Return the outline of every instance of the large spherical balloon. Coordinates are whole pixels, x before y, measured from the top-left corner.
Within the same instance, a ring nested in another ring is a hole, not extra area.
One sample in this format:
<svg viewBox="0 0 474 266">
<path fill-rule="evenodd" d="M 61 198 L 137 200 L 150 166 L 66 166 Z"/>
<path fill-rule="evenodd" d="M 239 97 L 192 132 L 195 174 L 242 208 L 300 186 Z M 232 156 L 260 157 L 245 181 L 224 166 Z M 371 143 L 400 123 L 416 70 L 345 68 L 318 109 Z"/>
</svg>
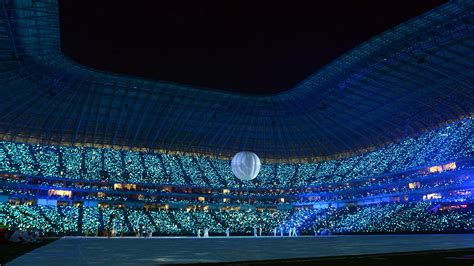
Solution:
<svg viewBox="0 0 474 266">
<path fill-rule="evenodd" d="M 261 163 L 259 158 L 254 152 L 243 151 L 238 153 L 232 158 L 231 165 L 232 171 L 236 177 L 242 180 L 246 181 L 254 179 L 259 173 L 261 167 Z"/>
</svg>

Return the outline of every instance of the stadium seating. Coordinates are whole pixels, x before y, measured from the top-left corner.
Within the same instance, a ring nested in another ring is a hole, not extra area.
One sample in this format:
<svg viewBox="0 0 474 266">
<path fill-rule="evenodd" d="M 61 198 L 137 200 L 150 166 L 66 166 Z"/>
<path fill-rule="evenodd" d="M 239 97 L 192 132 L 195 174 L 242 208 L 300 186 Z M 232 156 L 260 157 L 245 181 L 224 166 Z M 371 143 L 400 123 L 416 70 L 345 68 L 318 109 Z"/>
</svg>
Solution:
<svg viewBox="0 0 474 266">
<path fill-rule="evenodd" d="M 467 188 L 472 185 L 474 119 L 468 118 L 380 148 L 366 153 L 328 161 L 301 163 L 264 163 L 257 178 L 251 181 L 240 181 L 233 176 L 228 160 L 200 156 L 180 155 L 117 150 L 105 148 L 63 147 L 19 143 L 4 141 L 0 142 L 0 194 L 4 198 L 0 204 L 0 223 L 10 228 L 25 230 L 39 229 L 47 235 L 96 235 L 100 234 L 135 235 L 139 232 L 152 232 L 156 235 L 196 235 L 198 229 L 209 229 L 212 234 L 224 234 L 227 227 L 234 234 L 253 234 L 254 228 L 262 228 L 264 234 L 272 234 L 281 227 L 285 232 L 294 227 L 301 233 L 310 234 L 326 230 L 336 233 L 419 232 L 472 231 L 474 224 L 470 194 Z M 43 200 L 52 200 L 46 206 Z"/>
<path fill-rule="evenodd" d="M 342 183 L 382 174 L 405 171 L 410 169 L 432 165 L 462 158 L 471 158 L 474 150 L 472 138 L 474 119 L 466 119 L 436 130 L 425 133 L 416 138 L 408 138 L 398 144 L 391 144 L 374 151 L 344 159 L 304 164 L 263 164 L 258 179 L 242 182 L 234 178 L 227 161 L 216 159 L 188 156 L 178 156 L 167 154 L 146 154 L 130 151 L 119 151 L 110 149 L 42 146 L 0 141 L 0 171 L 7 173 L 14 173 L 26 175 L 40 175 L 48 177 L 62 177 L 70 179 L 99 180 L 121 183 L 145 183 L 196 187 L 247 188 L 292 188 L 303 187 L 309 184 L 313 186 L 331 183 Z"/>
<path fill-rule="evenodd" d="M 22 230 L 40 229 L 44 234 L 53 234 L 57 235 L 74 234 L 95 235 L 114 230 L 118 235 L 135 235 L 138 229 L 150 231 L 157 235 L 195 235 L 197 230 L 208 228 L 213 235 L 223 235 L 227 226 L 233 234 L 253 234 L 253 228 L 262 228 L 265 235 L 272 235 L 275 228 L 279 231 L 281 226 L 286 234 L 289 228 L 296 227 L 301 234 L 312 234 L 325 229 L 330 230 L 334 233 L 385 233 L 408 232 L 462 232 L 474 230 L 474 216 L 472 212 L 474 206 L 466 204 L 458 204 L 440 207 L 439 203 L 429 202 L 417 202 L 413 203 L 394 203 L 376 204 L 362 207 L 352 206 L 341 208 L 315 209 L 311 208 L 286 210 L 157 210 L 80 207 L 69 206 L 65 207 L 0 204 L 0 223 L 6 225 L 11 228 L 15 227 Z"/>
</svg>

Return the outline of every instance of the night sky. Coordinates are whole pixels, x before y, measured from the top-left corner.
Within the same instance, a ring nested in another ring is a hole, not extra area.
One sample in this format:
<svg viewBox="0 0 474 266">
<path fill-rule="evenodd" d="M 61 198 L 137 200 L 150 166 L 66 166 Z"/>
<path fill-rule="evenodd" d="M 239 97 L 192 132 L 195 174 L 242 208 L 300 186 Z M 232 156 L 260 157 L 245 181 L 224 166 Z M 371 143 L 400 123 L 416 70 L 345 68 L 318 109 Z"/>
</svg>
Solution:
<svg viewBox="0 0 474 266">
<path fill-rule="evenodd" d="M 81 64 L 107 71 L 216 89 L 255 94 L 270 94 L 290 89 L 312 73 L 361 43 L 390 28 L 440 5 L 447 1 L 404 0 L 400 1 L 295 1 L 249 1 L 243 0 L 229 1 L 136 0 L 132 1 L 86 0 L 60 1 L 61 33 L 62 48 L 64 53 Z"/>
</svg>

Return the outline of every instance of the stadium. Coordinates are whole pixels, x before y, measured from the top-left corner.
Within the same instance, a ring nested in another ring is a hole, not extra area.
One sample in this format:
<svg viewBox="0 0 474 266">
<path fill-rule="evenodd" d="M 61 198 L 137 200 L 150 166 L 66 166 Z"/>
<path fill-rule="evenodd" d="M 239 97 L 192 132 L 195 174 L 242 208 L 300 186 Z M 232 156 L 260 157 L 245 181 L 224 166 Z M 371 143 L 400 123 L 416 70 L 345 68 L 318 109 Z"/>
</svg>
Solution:
<svg viewBox="0 0 474 266">
<path fill-rule="evenodd" d="M 217 263 L 298 263 L 315 263 L 316 258 L 474 248 L 474 194 L 474 1 L 454 1 L 444 4 L 377 35 L 339 57 L 285 92 L 259 96 L 213 90 L 102 71 L 76 63 L 61 51 L 58 2 L 54 0 L 4 0 L 2 4 L 0 31 L 0 229 L 5 243 L 17 231 L 19 241 L 32 237 L 61 239 L 10 261 L 13 265 L 102 264 Z M 262 162 L 256 178 L 249 180 L 237 178 L 231 164 L 232 157 L 242 151 L 253 152 Z"/>
</svg>

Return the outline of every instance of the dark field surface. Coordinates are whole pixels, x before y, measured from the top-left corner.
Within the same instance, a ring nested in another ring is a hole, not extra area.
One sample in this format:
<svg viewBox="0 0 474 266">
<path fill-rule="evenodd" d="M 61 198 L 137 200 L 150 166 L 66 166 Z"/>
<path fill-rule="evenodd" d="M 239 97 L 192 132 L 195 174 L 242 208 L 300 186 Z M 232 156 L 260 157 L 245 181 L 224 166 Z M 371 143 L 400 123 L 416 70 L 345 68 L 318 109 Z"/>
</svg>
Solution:
<svg viewBox="0 0 474 266">
<path fill-rule="evenodd" d="M 46 238 L 48 239 L 43 239 L 39 242 L 35 243 L 28 243 L 20 244 L 22 243 L 14 244 L 4 244 L 0 245 L 0 265 L 4 265 L 7 262 L 13 260 L 13 259 L 33 250 L 40 247 L 48 244 L 52 242 L 57 240 L 59 238 Z"/>
<path fill-rule="evenodd" d="M 12 261 L 7 265 L 117 265 L 155 265 L 159 264 L 220 263 L 242 264 L 242 262 L 261 265 L 271 263 L 281 265 L 297 264 L 304 265 L 398 265 L 402 264 L 409 265 L 431 263 L 435 265 L 473 265 L 474 251 L 468 248 L 474 248 L 474 234 L 446 234 L 444 235 L 364 235 L 342 236 L 308 237 L 223 237 L 197 238 L 190 237 L 162 238 L 158 237 L 150 238 L 135 238 L 127 237 L 123 238 L 79 237 L 66 237 L 30 252 Z"/>
</svg>

